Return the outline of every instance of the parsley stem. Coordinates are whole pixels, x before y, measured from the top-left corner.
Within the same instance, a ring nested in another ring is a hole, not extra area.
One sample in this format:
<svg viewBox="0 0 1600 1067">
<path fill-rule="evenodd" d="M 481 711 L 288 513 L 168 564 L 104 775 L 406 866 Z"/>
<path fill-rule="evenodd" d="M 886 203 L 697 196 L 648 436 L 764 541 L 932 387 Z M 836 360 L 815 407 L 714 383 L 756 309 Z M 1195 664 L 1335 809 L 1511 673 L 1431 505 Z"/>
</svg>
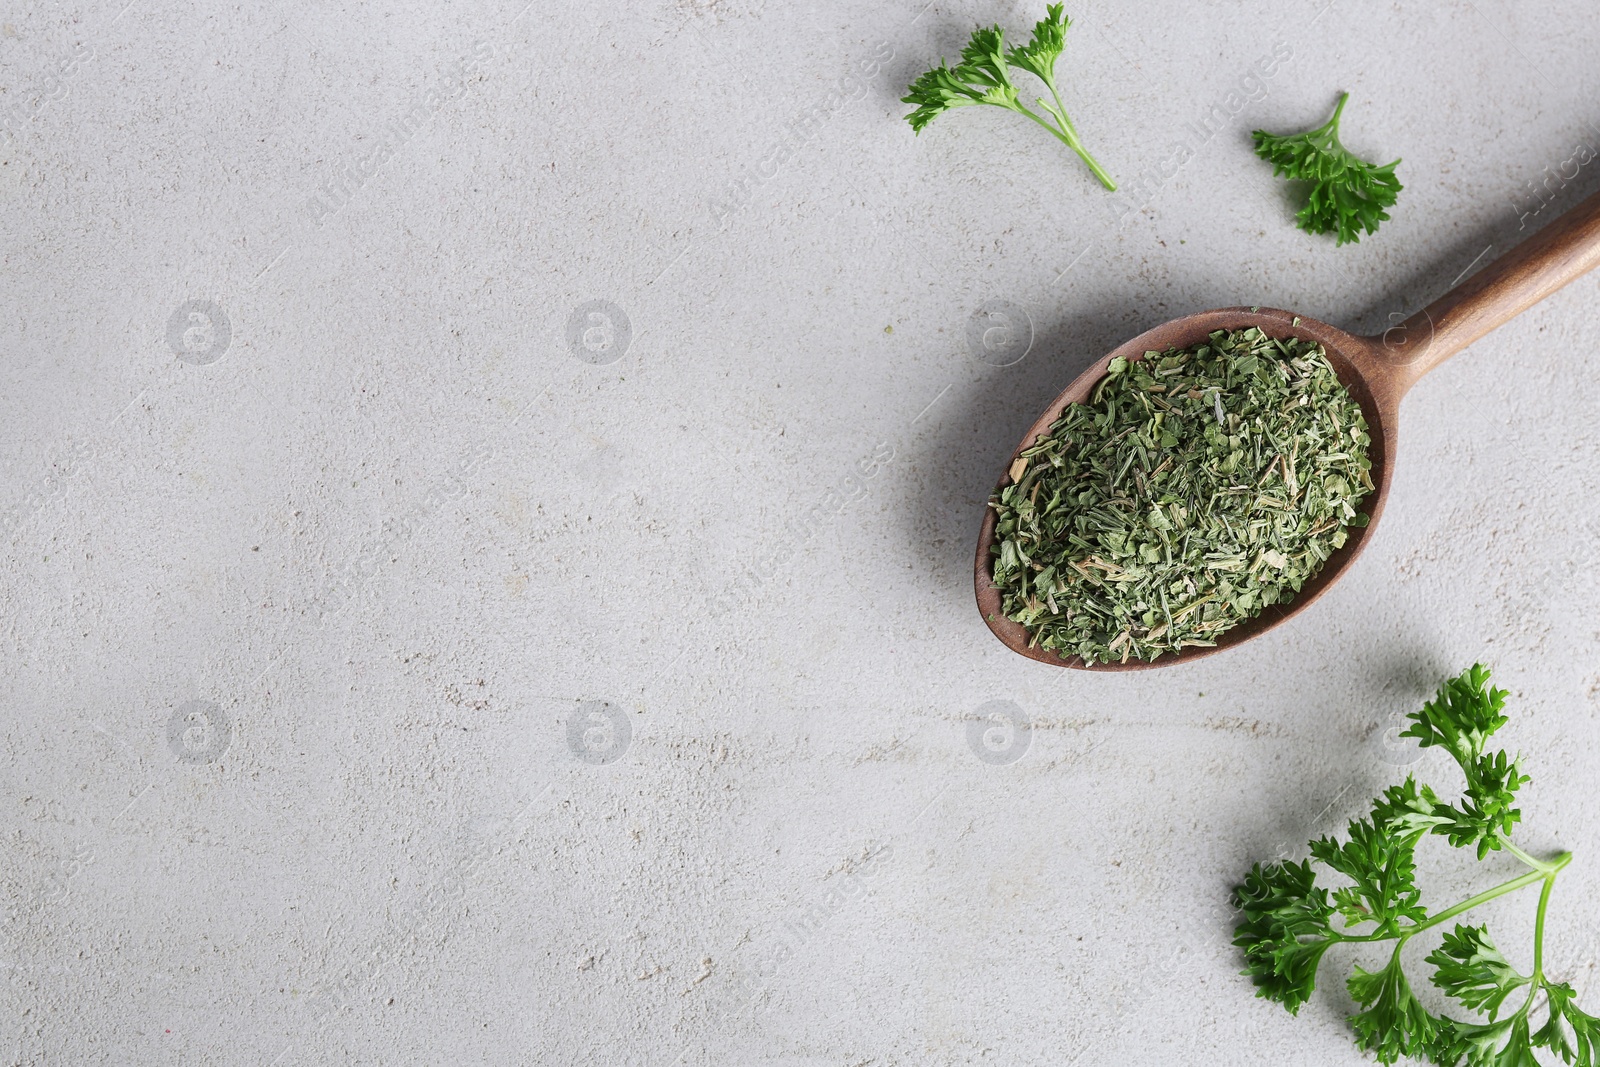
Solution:
<svg viewBox="0 0 1600 1067">
<path fill-rule="evenodd" d="M 1427 929 L 1445 922 L 1466 911 L 1549 876 L 1542 872 L 1535 871 L 1523 875 L 1471 897 L 1403 931 L 1400 938 L 1404 940 Z"/>
<path fill-rule="evenodd" d="M 1332 117 L 1327 125 L 1336 129 L 1343 109 L 1349 97 L 1348 92 L 1342 92 Z"/>
<path fill-rule="evenodd" d="M 1540 872 L 1555 873 L 1565 867 L 1571 860 L 1571 853 L 1562 852 L 1550 861 L 1540 861 L 1511 842 L 1510 839 L 1500 834 L 1495 834 L 1496 838 L 1507 851 L 1531 868 Z"/>
<path fill-rule="evenodd" d="M 1075 127 L 1067 115 L 1059 94 L 1052 81 L 1046 81 L 1055 101 L 1054 107 L 1042 99 L 1037 101 L 1056 121 L 1057 125 L 1053 126 L 1018 103 L 1018 109 L 1043 126 L 1075 152 L 1107 190 L 1116 192 L 1117 184 L 1084 147 L 1078 137 Z"/>
<path fill-rule="evenodd" d="M 1554 867 L 1545 874 L 1537 911 L 1534 944 L 1534 959 L 1532 973 L 1528 980 L 1528 995 L 1518 1014 L 1525 1017 L 1532 1007 L 1541 987 L 1547 985 L 1542 966 L 1544 933 L 1547 908 L 1557 875 L 1571 858 L 1570 853 L 1564 853 L 1553 862 Z"/>
<path fill-rule="evenodd" d="M 1399 938 L 1402 942 L 1423 931 L 1447 921 L 1458 915 L 1506 894 L 1552 876 L 1542 871 L 1532 871 L 1475 895 L 1412 926 L 1404 928 Z"/>
<path fill-rule="evenodd" d="M 1419 933 L 1489 901 L 1539 881 L 1544 881 L 1536 923 L 1534 973 L 1537 980 L 1541 975 L 1543 925 L 1548 899 L 1558 873 L 1572 861 L 1571 852 L 1563 852 L 1547 863 L 1539 861 L 1511 845 L 1502 838 L 1504 844 L 1536 869 L 1482 892 L 1436 914 L 1419 923 L 1403 928 L 1398 936 L 1401 943 Z M 1370 937 L 1346 940 L 1383 940 L 1387 938 Z"/>
<path fill-rule="evenodd" d="M 1543 981 L 1542 960 L 1546 913 L 1548 904 L 1559 868 L 1545 875 L 1545 883 L 1540 895 L 1536 920 L 1534 947 L 1533 982 L 1536 986 Z M 1565 854 L 1565 858 L 1570 859 L 1570 854 Z"/>
<path fill-rule="evenodd" d="M 1077 132 L 1066 111 L 1052 78 L 1047 83 L 1056 104 L 1055 113 L 1064 130 L 1070 138 L 1070 144 L 1089 168 L 1109 191 L 1116 191 L 1117 187 L 1115 182 L 1082 145 L 1078 138 Z"/>
<path fill-rule="evenodd" d="M 1017 111 L 1039 124 L 1076 153 L 1091 170 L 1107 189 L 1115 190 L 1116 186 L 1109 176 L 1073 136 L 1049 122 L 1019 103 L 1015 107 Z M 1051 115 L 1055 116 L 1054 109 L 1047 108 Z"/>
<path fill-rule="evenodd" d="M 1376 942 L 1396 939 L 1402 944 L 1411 937 L 1503 895 L 1542 880 L 1553 880 L 1554 872 L 1536 870 L 1524 874 L 1472 896 L 1420 922 L 1400 928 L 1398 934 L 1372 934 L 1356 936 L 1337 935 L 1339 940 L 1349 942 Z"/>
</svg>

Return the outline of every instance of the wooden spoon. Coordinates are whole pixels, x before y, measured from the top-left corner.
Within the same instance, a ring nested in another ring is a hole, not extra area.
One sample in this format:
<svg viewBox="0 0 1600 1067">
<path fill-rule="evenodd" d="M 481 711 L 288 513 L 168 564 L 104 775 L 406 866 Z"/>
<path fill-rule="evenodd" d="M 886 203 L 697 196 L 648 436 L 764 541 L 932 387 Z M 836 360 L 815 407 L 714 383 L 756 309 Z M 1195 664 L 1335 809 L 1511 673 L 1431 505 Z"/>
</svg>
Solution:
<svg viewBox="0 0 1600 1067">
<path fill-rule="evenodd" d="M 1232 307 L 1203 312 L 1168 322 L 1131 339 L 1096 362 L 1057 397 L 1029 429 L 1002 471 L 1008 472 L 1020 453 L 1050 428 L 1069 404 L 1085 402 L 1113 359 L 1141 360 L 1145 352 L 1187 347 L 1204 341 L 1213 331 L 1256 327 L 1273 338 L 1299 337 L 1320 342 L 1339 377 L 1364 410 L 1372 441 L 1369 452 L 1374 490 L 1363 503 L 1372 522 L 1365 528 L 1349 527 L 1349 539 L 1291 601 L 1265 608 L 1259 615 L 1219 635 L 1215 647 L 1192 646 L 1178 653 L 1166 653 L 1152 662 L 1089 663 L 1029 645 L 1028 631 L 1002 614 L 1001 597 L 990 573 L 997 513 L 987 505 L 974 564 L 978 607 L 989 628 L 1012 650 L 1031 659 L 1059 666 L 1102 671 L 1137 670 L 1186 662 L 1230 648 L 1275 627 L 1312 603 L 1350 567 L 1372 535 L 1385 505 L 1393 470 L 1399 402 L 1420 377 L 1477 339 L 1600 264 L 1600 193 L 1596 193 L 1527 241 L 1381 336 L 1356 336 L 1307 316 L 1265 307 Z M 996 491 L 1012 482 L 1003 472 Z"/>
</svg>

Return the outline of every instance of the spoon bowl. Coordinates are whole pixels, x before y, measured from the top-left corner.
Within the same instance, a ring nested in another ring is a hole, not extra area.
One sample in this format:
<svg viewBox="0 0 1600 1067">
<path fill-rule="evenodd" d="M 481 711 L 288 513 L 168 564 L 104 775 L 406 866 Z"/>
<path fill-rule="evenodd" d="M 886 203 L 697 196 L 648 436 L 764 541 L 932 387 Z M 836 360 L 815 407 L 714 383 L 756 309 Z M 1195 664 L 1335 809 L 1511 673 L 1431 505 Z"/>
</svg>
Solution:
<svg viewBox="0 0 1600 1067">
<path fill-rule="evenodd" d="M 1018 457 L 1054 424 L 1070 404 L 1086 402 L 1114 359 L 1141 360 L 1145 353 L 1187 348 L 1203 342 L 1215 331 L 1257 328 L 1269 337 L 1310 339 L 1321 344 L 1335 373 L 1364 411 L 1371 440 L 1369 451 L 1373 489 L 1362 504 L 1370 520 L 1366 527 L 1347 527 L 1348 539 L 1290 601 L 1266 607 L 1256 616 L 1218 635 L 1214 646 L 1195 646 L 1148 661 L 1093 663 L 1030 645 L 1028 629 L 1002 614 L 1000 592 L 991 578 L 997 513 L 986 505 L 975 558 L 975 590 L 979 610 L 989 628 L 1007 647 L 1028 658 L 1063 667 L 1102 671 L 1140 670 L 1173 665 L 1221 652 L 1272 629 L 1310 606 L 1353 565 L 1378 524 L 1390 489 L 1400 400 L 1424 374 L 1483 335 L 1600 263 L 1600 193 L 1596 193 L 1527 241 L 1381 336 L 1358 336 L 1305 315 L 1264 307 L 1229 307 L 1186 316 L 1148 330 L 1102 357 L 1069 385 L 1031 425 L 1003 469 L 995 492 L 1010 484 L 1009 472 Z"/>
</svg>

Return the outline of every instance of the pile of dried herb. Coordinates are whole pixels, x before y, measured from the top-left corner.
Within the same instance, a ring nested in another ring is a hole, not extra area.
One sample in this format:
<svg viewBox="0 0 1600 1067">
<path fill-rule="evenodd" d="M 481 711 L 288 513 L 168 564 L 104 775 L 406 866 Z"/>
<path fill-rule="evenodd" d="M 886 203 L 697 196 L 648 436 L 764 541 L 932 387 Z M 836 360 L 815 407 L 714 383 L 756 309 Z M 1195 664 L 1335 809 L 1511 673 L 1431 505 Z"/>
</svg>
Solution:
<svg viewBox="0 0 1600 1067">
<path fill-rule="evenodd" d="M 1092 662 L 1150 660 L 1185 647 L 1213 645 L 1220 634 L 1271 605 L 1289 600 L 1347 538 L 1347 527 L 1367 524 L 1358 507 L 1371 488 L 1367 425 L 1359 406 L 1338 380 L 1319 344 L 1294 338 L 1280 342 L 1252 329 L 1216 332 L 1202 345 L 1113 362 L 1087 404 L 1073 406 L 1012 465 L 1011 483 L 990 502 L 997 512 L 993 573 L 1006 616 L 1028 628 L 1033 645 Z"/>
</svg>

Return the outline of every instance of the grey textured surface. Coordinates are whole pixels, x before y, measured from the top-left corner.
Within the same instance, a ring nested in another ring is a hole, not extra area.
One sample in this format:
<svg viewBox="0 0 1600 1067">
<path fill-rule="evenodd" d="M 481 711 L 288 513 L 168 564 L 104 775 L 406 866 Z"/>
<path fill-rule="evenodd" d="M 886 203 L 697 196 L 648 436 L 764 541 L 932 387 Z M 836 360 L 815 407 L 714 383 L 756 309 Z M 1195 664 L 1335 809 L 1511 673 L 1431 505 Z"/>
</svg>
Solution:
<svg viewBox="0 0 1600 1067">
<path fill-rule="evenodd" d="M 32 1065 L 373 1063 L 863 1065 L 1355 1062 L 1336 979 L 1296 1019 L 1250 996 L 1221 905 L 1244 868 L 1339 827 L 1416 755 L 1384 744 L 1385 729 L 1447 675 L 1482 658 L 1513 693 L 1509 741 L 1527 756 L 1526 846 L 1577 852 L 1558 892 L 1548 962 L 1596 1002 L 1600 920 L 1596 543 L 1600 278 L 1583 279 L 1425 379 L 1406 404 L 1391 506 L 1363 563 L 1315 609 L 1251 645 L 1193 666 L 1094 678 L 1023 661 L 988 635 L 972 606 L 969 555 L 987 490 L 1023 426 L 1098 352 L 1168 317 L 1213 306 L 1262 302 L 1374 332 L 1517 240 L 1534 183 L 1575 168 L 1535 226 L 1600 185 L 1574 152 L 1600 147 L 1600 29 L 1588 4 L 1467 2 L 1078 5 L 1061 72 L 1083 139 L 1128 191 L 1107 195 L 1059 144 L 1000 111 L 956 113 L 914 139 L 896 97 L 981 18 L 1023 31 L 1043 5 L 658 0 L 634 5 L 190 5 L 5 5 L 0 16 L 0 393 L 3 812 L 0 816 L 0 1062 Z M 1403 156 L 1401 205 L 1376 238 L 1339 250 L 1292 227 L 1289 194 L 1249 152 L 1248 131 L 1318 123 L 1346 88 L 1348 143 L 1371 157 Z M 971 316 L 1008 301 L 1027 355 L 969 349 Z M 999 707 L 1025 725 L 999 753 L 969 745 L 969 719 Z M 1450 894 L 1472 865 L 1431 843 L 1422 856 L 1429 894 Z M 1486 911 L 1521 960 L 1534 902 L 1518 895 Z M 1251 75 L 1276 47 L 1290 54 L 1270 78 Z"/>
</svg>

